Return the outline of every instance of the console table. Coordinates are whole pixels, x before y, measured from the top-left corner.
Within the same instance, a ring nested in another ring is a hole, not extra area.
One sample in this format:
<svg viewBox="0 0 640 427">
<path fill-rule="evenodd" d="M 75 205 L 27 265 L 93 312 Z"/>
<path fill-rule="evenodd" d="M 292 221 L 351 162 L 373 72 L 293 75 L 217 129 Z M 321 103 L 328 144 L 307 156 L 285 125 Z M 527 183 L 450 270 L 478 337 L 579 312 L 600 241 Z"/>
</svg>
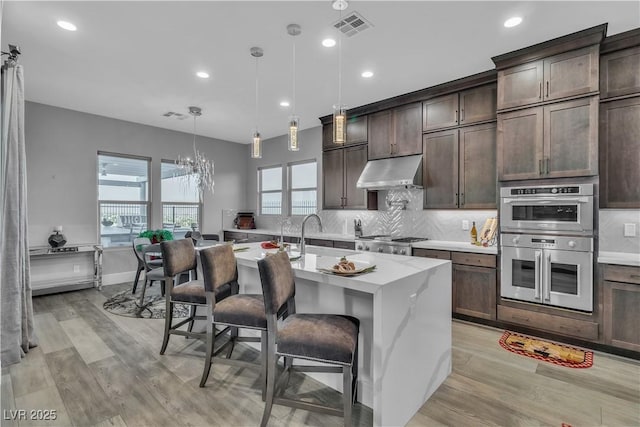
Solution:
<svg viewBox="0 0 640 427">
<path fill-rule="evenodd" d="M 102 259 L 103 249 L 101 245 L 91 244 L 72 244 L 58 248 L 53 248 L 46 246 L 29 248 L 30 258 L 32 292 L 33 296 L 94 287 L 101 289 L 102 285 Z"/>
</svg>

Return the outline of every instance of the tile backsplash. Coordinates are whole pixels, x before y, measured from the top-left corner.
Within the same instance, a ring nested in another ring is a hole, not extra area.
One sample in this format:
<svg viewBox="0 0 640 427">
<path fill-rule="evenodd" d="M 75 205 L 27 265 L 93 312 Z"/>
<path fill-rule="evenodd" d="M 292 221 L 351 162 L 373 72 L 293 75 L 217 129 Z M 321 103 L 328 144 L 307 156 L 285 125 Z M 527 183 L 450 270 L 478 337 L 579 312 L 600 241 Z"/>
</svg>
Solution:
<svg viewBox="0 0 640 427">
<path fill-rule="evenodd" d="M 599 211 L 599 251 L 605 251 L 631 253 L 640 253 L 640 210 L 636 209 L 604 209 Z M 624 224 L 636 224 L 636 237 L 624 237 L 623 231 L 624 229 Z"/>
</svg>

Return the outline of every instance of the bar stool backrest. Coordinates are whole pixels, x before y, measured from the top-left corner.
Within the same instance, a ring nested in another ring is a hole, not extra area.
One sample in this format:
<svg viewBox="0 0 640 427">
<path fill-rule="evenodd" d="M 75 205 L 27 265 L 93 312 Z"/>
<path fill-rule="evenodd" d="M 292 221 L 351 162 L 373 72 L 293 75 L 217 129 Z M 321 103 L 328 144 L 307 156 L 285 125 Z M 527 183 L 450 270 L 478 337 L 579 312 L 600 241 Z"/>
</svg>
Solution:
<svg viewBox="0 0 640 427">
<path fill-rule="evenodd" d="M 197 263 L 196 252 L 193 243 L 191 239 L 181 239 L 177 240 L 163 241 L 160 245 L 163 258 L 163 263 L 165 276 L 169 277 L 173 277 L 184 272 L 196 269 Z"/>
<path fill-rule="evenodd" d="M 258 261 L 259 270 L 263 292 L 265 309 L 267 315 L 276 315 L 280 310 L 295 294 L 295 284 L 293 272 L 288 254 L 283 251 L 264 258 Z"/>
<path fill-rule="evenodd" d="M 215 246 L 201 250 L 200 255 L 202 266 L 205 292 L 214 292 L 220 287 L 228 283 L 237 282 L 238 277 L 237 264 L 236 258 L 234 254 L 232 245 L 223 245 L 219 246 Z"/>
</svg>

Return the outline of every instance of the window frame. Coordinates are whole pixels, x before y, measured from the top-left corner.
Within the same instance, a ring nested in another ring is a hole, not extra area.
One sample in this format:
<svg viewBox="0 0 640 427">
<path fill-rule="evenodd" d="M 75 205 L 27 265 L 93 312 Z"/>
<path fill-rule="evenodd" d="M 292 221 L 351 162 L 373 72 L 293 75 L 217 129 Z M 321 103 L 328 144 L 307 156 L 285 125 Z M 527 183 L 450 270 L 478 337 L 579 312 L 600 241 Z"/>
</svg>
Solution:
<svg viewBox="0 0 640 427">
<path fill-rule="evenodd" d="M 97 236 L 97 240 L 102 246 L 102 238 L 103 236 L 101 231 L 102 219 L 101 209 L 103 204 L 138 205 L 145 205 L 146 209 L 146 230 L 152 223 L 152 208 L 153 204 L 152 200 L 153 190 L 151 175 L 152 171 L 152 158 L 147 156 L 143 156 L 131 154 L 118 153 L 98 150 L 96 156 L 96 202 Z M 136 160 L 147 161 L 147 194 L 146 201 L 137 201 L 110 199 L 101 200 L 99 191 L 100 183 L 99 173 L 100 156 L 105 156 Z M 104 246 L 105 249 L 120 249 L 129 245 L 114 245 Z"/>
<path fill-rule="evenodd" d="M 319 180 L 318 171 L 318 162 L 316 158 L 304 160 L 291 162 L 287 163 L 287 195 L 288 203 L 287 210 L 288 216 L 294 216 L 299 217 L 308 215 L 306 214 L 293 214 L 293 201 L 292 193 L 295 191 L 316 191 L 316 202 L 315 213 L 317 213 L 319 204 L 318 196 L 319 192 L 318 187 Z M 306 164 L 309 163 L 315 163 L 316 167 L 316 187 L 309 187 L 299 188 L 293 189 L 292 184 L 292 167 L 299 165 Z"/>
<path fill-rule="evenodd" d="M 203 231 L 203 222 L 204 206 L 202 194 L 198 190 L 198 202 L 172 202 L 164 200 L 164 195 L 162 189 L 162 163 L 177 165 L 179 161 L 168 159 L 161 159 L 160 164 L 160 199 L 162 214 L 161 213 L 163 227 L 164 229 L 164 211 L 166 205 L 193 206 L 197 206 L 198 223 L 197 221 L 198 230 Z"/>
<path fill-rule="evenodd" d="M 281 164 L 274 164 L 276 165 L 262 166 L 257 168 L 257 175 L 258 209 L 259 215 L 270 216 L 281 216 L 286 210 L 287 203 L 286 198 L 286 192 L 284 187 L 285 179 L 286 168 Z M 262 191 L 262 171 L 269 169 L 281 168 L 280 190 L 270 190 Z M 273 213 L 263 213 L 263 207 L 262 202 L 264 193 L 281 193 L 281 198 L 280 213 L 277 214 Z"/>
</svg>

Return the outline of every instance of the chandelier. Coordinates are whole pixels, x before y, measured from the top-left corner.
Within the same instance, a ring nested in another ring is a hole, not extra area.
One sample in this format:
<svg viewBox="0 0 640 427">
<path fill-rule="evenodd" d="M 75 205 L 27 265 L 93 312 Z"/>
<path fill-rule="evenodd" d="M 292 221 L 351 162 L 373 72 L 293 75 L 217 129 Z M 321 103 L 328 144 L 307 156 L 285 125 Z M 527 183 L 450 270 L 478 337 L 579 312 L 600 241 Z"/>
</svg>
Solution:
<svg viewBox="0 0 640 427">
<path fill-rule="evenodd" d="M 194 121 L 193 126 L 193 150 L 194 154 L 193 158 L 187 157 L 179 156 L 176 164 L 178 169 L 179 175 L 184 181 L 187 186 L 192 184 L 195 180 L 201 201 L 205 191 L 210 191 L 213 195 L 214 189 L 214 165 L 213 161 L 209 161 L 204 154 L 198 151 L 196 147 L 196 118 L 202 115 L 201 108 L 194 106 L 189 106 L 189 112 L 193 117 Z"/>
</svg>

